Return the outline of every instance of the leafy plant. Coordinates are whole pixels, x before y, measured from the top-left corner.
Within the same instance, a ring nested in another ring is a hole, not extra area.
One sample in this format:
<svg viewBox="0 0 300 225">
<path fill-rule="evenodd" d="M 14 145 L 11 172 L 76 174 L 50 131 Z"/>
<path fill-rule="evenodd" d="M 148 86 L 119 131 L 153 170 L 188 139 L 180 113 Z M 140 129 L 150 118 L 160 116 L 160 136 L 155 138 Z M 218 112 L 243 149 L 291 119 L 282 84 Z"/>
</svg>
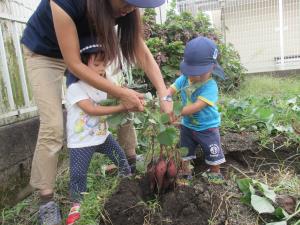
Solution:
<svg viewBox="0 0 300 225">
<path fill-rule="evenodd" d="M 293 126 L 293 121 L 299 121 L 300 113 L 296 110 L 300 104 L 299 102 L 300 98 L 299 96 L 286 98 L 281 98 L 250 95 L 246 97 L 238 96 L 237 97 L 233 96 L 224 99 L 219 106 L 222 116 L 223 126 L 228 130 L 238 131 L 239 132 L 245 130 L 259 132 L 261 137 L 265 136 L 261 141 L 262 146 L 266 147 L 271 140 L 270 137 L 280 134 L 286 136 L 288 140 L 287 142 L 295 143 L 299 143 L 299 135 L 297 135 Z M 294 127 L 296 126 L 296 122 L 294 122 Z"/>
<path fill-rule="evenodd" d="M 242 202 L 250 206 L 260 214 L 264 214 L 265 213 L 274 215 L 280 221 L 278 222 L 267 223 L 266 225 L 287 225 L 287 222 L 293 218 L 300 213 L 300 201 L 297 205 L 293 214 L 289 215 L 283 208 L 279 207 L 276 208 L 272 205 L 276 205 L 276 195 L 274 191 L 270 189 L 267 185 L 256 180 L 249 178 L 245 178 L 237 180 L 238 187 L 244 195 L 241 199 Z"/>
</svg>

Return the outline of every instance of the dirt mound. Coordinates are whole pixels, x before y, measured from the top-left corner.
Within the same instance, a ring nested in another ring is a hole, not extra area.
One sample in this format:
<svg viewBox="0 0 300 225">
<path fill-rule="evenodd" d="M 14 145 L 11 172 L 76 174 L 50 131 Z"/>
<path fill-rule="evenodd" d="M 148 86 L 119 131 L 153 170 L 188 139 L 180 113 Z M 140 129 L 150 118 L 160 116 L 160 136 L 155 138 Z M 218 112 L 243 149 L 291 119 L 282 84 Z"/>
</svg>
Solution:
<svg viewBox="0 0 300 225">
<path fill-rule="evenodd" d="M 223 138 L 223 147 L 226 154 L 226 163 L 221 167 L 222 173 L 225 177 L 227 183 L 223 185 L 210 185 L 201 175 L 207 168 L 200 150 L 198 157 L 194 162 L 194 177 L 191 183 L 187 186 L 178 186 L 174 190 L 164 194 L 158 199 L 149 192 L 149 185 L 144 178 L 137 179 L 131 178 L 122 180 L 117 190 L 105 204 L 101 224 L 102 225 L 206 225 L 208 224 L 221 225 L 225 224 L 232 225 L 241 225 L 266 224 L 263 220 L 258 219 L 257 214 L 252 208 L 244 204 L 240 200 L 242 194 L 238 188 L 235 180 L 239 178 L 248 177 L 252 177 L 259 180 L 268 176 L 271 183 L 274 171 L 277 171 L 282 162 L 288 164 L 292 175 L 293 169 L 296 171 L 299 164 L 298 155 L 294 148 L 281 149 L 275 152 L 271 150 L 260 150 L 257 145 L 257 138 L 251 133 L 227 133 Z M 273 148 L 282 143 L 281 138 Z M 269 216 L 267 220 L 274 220 Z"/>
<path fill-rule="evenodd" d="M 120 184 L 118 189 L 104 206 L 105 215 L 100 224 L 127 225 L 159 224 L 178 225 L 207 225 L 212 212 L 211 196 L 206 185 L 202 185 L 198 184 L 192 187 L 188 186 L 183 186 L 177 187 L 174 191 L 164 194 L 159 200 L 153 199 L 153 196 L 145 195 L 144 187 L 145 187 L 143 179 L 123 179 Z M 154 201 L 158 201 L 156 205 Z"/>
</svg>

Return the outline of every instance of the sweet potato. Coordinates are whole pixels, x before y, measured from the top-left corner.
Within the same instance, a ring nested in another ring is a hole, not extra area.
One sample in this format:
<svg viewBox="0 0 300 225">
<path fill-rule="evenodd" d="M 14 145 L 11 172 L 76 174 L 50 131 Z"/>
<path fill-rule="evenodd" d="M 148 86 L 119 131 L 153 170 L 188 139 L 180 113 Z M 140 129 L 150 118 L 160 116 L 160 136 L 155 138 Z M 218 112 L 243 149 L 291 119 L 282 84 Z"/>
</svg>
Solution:
<svg viewBox="0 0 300 225">
<path fill-rule="evenodd" d="M 163 180 L 165 175 L 167 171 L 167 164 L 165 160 L 162 155 L 161 153 L 161 155 L 158 162 L 155 167 L 155 176 L 157 184 L 157 188 L 159 192 L 162 187 L 163 185 Z"/>
<path fill-rule="evenodd" d="M 177 167 L 175 162 L 173 158 L 170 158 L 167 165 L 167 174 L 169 178 L 175 178 L 177 175 Z"/>
<path fill-rule="evenodd" d="M 153 192 L 156 185 L 155 174 L 155 164 L 153 160 L 153 158 L 147 166 L 147 175 L 150 187 L 150 190 Z"/>
</svg>

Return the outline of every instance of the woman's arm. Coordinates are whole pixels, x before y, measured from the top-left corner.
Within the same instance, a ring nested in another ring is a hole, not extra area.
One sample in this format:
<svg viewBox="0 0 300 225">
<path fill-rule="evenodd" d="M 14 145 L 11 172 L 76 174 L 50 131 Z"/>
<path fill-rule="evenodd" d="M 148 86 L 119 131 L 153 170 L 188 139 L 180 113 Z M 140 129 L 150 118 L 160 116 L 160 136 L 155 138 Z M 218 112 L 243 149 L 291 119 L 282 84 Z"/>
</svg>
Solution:
<svg viewBox="0 0 300 225">
<path fill-rule="evenodd" d="M 156 89 L 160 99 L 165 96 L 168 95 L 168 91 L 166 87 L 160 70 L 158 65 L 155 60 L 152 54 L 147 46 L 144 42 L 144 40 L 140 39 L 137 55 L 138 66 L 143 69 L 147 76 L 150 80 Z M 169 113 L 169 115 L 172 111 L 173 106 L 172 102 L 162 101 L 160 101 L 160 104 L 164 112 Z"/>
<path fill-rule="evenodd" d="M 139 99 L 143 97 L 142 95 L 132 90 L 124 88 L 119 87 L 115 85 L 111 82 L 102 77 L 98 76 L 98 74 L 81 62 L 80 53 L 80 49 L 78 35 L 76 27 L 73 21 L 67 13 L 62 9 L 54 2 L 50 0 L 50 3 L 53 19 L 57 40 L 65 62 L 68 67 L 72 73 L 77 75 L 79 79 L 83 80 L 89 84 L 100 90 L 104 91 L 116 97 L 121 99 L 122 102 L 127 109 L 143 111 L 143 107 Z"/>
<path fill-rule="evenodd" d="M 197 112 L 201 110 L 208 105 L 207 103 L 201 100 L 198 100 L 194 103 L 186 106 L 182 109 L 181 115 L 184 116 L 190 115 Z"/>
<path fill-rule="evenodd" d="M 113 106 L 103 106 L 95 105 L 88 99 L 84 100 L 82 100 L 77 103 L 77 104 L 83 111 L 89 115 L 94 116 L 99 116 L 108 115 L 121 112 L 127 111 L 125 107 L 121 104 Z"/>
</svg>

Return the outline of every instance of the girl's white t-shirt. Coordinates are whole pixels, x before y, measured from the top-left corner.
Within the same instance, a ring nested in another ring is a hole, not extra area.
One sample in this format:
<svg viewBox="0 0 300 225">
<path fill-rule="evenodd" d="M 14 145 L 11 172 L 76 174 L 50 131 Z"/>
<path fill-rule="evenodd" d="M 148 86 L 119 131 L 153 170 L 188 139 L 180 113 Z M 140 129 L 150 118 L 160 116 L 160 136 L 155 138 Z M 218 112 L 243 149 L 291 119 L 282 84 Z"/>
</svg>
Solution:
<svg viewBox="0 0 300 225">
<path fill-rule="evenodd" d="M 95 88 L 80 80 L 81 81 L 72 84 L 67 88 L 66 97 L 67 119 L 67 148 L 79 148 L 93 146 L 98 145 L 104 143 L 107 137 L 110 133 L 108 130 L 108 126 L 106 120 L 106 116 L 91 116 L 85 113 L 77 104 L 79 101 L 88 99 L 94 104 L 96 105 L 100 103 L 100 101 L 107 99 L 107 93 L 99 90 Z"/>
</svg>

